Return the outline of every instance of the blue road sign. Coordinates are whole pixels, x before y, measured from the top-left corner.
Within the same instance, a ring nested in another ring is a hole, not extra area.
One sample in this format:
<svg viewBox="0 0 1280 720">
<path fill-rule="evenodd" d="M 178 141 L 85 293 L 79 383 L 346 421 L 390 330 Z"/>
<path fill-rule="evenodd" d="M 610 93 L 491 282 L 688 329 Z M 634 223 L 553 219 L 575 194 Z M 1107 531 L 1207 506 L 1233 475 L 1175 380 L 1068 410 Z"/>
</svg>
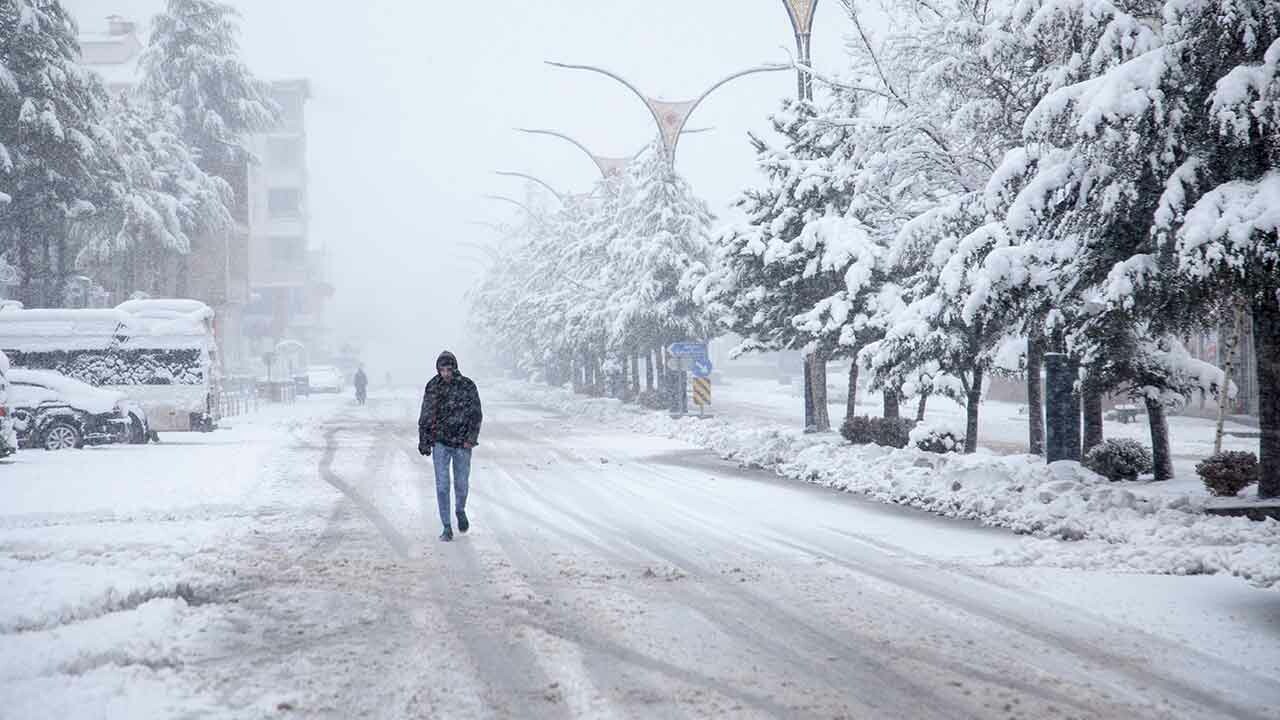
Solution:
<svg viewBox="0 0 1280 720">
<path fill-rule="evenodd" d="M 688 341 L 674 343 L 670 346 L 669 350 L 672 355 L 678 357 L 688 357 L 704 359 L 709 358 L 707 344 L 702 342 Z"/>
<path fill-rule="evenodd" d="M 713 370 L 713 366 L 710 360 L 704 357 L 695 359 L 692 366 L 691 371 L 692 375 L 697 378 L 709 378 Z"/>
</svg>

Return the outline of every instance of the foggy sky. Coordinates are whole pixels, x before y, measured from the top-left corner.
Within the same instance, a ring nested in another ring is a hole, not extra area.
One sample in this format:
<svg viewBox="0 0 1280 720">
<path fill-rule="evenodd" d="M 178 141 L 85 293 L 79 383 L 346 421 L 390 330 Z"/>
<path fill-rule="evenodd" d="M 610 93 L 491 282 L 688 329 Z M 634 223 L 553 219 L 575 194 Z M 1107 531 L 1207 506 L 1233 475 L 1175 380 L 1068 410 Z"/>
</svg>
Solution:
<svg viewBox="0 0 1280 720">
<path fill-rule="evenodd" d="M 607 78 L 547 67 L 544 60 L 597 64 L 622 73 L 650 94 L 667 99 L 690 99 L 726 73 L 764 62 L 785 62 L 794 45 L 782 0 L 503 0 L 471 1 L 371 0 L 359 3 L 307 0 L 236 0 L 242 14 L 242 47 L 253 70 L 265 79 L 308 77 L 314 94 L 308 110 L 311 243 L 328 249 L 336 292 L 331 317 L 339 338 L 359 342 L 374 379 L 389 370 L 407 381 L 431 373 L 437 351 L 447 346 L 467 355 L 464 294 L 482 271 L 485 256 L 458 243 L 493 241 L 493 232 L 467 222 L 513 220 L 516 209 L 479 198 L 487 192 L 523 196 L 522 183 L 490 174 L 495 170 L 529 171 L 569 193 L 587 190 L 597 174 L 592 163 L 565 142 L 514 133 L 512 127 L 549 128 L 572 134 L 601 155 L 630 155 L 655 135 L 652 119 L 637 98 Z M 694 114 L 690 127 L 715 127 L 715 132 L 683 138 L 676 166 L 724 222 L 736 192 L 758 179 L 746 131 L 768 132 L 767 115 L 795 91 L 795 75 L 782 72 L 748 77 L 723 88 Z M 145 27 L 163 0 L 64 0 L 86 31 L 102 30 L 106 15 L 121 14 Z M 819 2 L 814 38 L 815 65 L 841 69 L 842 41 L 850 26 L 837 0 Z"/>
</svg>

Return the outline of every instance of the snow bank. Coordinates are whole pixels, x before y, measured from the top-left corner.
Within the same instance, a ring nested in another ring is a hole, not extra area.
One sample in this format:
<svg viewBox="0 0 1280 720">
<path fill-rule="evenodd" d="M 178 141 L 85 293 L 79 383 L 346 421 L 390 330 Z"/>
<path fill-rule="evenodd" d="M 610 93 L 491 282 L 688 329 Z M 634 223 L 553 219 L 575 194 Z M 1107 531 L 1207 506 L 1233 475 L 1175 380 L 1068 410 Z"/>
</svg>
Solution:
<svg viewBox="0 0 1280 720">
<path fill-rule="evenodd" d="M 1003 564 L 1085 568 L 1164 574 L 1232 574 L 1261 587 L 1280 588 L 1280 523 L 1205 515 L 1205 497 L 1186 494 L 1143 495 L 1105 479 L 1072 461 L 1045 465 L 1039 456 L 939 455 L 918 450 L 848 445 L 836 434 L 806 435 L 798 429 L 726 419 L 672 418 L 612 400 L 582 398 L 565 390 L 510 382 L 500 388 L 505 395 L 553 408 L 583 420 L 627 425 L 639 431 L 680 439 L 709 449 L 744 466 L 772 470 L 783 476 L 865 495 L 884 502 L 911 506 L 949 517 L 964 518 L 1038 537 L 1023 544 L 1021 552 L 998 558 Z"/>
</svg>

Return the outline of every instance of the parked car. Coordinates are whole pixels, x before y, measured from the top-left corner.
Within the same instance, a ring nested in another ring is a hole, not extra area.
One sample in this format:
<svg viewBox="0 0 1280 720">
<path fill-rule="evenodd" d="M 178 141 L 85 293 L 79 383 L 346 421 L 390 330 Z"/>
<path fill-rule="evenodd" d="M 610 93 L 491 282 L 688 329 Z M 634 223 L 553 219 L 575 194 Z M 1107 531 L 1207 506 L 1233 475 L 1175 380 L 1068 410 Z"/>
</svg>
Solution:
<svg viewBox="0 0 1280 720">
<path fill-rule="evenodd" d="M 18 442 L 12 419 L 9 412 L 8 399 L 8 381 L 7 377 L 10 369 L 7 356 L 0 350 L 0 458 L 7 457 L 15 453 L 18 449 Z"/>
<path fill-rule="evenodd" d="M 343 373 L 337 368 L 332 366 L 312 366 L 307 369 L 308 388 L 310 393 L 342 393 L 345 384 Z"/>
<path fill-rule="evenodd" d="M 9 406 L 20 446 L 57 450 L 115 443 L 143 443 L 155 437 L 143 408 L 122 392 L 97 388 L 54 371 L 11 368 L 8 374 Z"/>
</svg>

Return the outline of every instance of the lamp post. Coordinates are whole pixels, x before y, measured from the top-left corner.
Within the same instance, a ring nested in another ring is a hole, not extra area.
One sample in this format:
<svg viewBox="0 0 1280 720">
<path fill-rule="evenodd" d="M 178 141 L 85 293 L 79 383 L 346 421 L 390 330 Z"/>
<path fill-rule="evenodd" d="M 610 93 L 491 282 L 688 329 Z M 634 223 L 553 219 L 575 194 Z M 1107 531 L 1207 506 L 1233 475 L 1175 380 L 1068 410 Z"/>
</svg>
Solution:
<svg viewBox="0 0 1280 720">
<path fill-rule="evenodd" d="M 611 71 L 595 66 L 571 64 L 547 61 L 549 65 L 560 68 L 593 72 L 613 79 L 632 91 L 648 108 L 656 124 L 669 167 L 673 167 L 678 142 L 691 115 L 706 98 L 722 86 L 738 78 L 757 73 L 787 70 L 789 65 L 763 65 L 736 72 L 717 81 L 701 94 L 692 100 L 676 101 L 661 100 L 647 95 L 625 78 Z"/>
<path fill-rule="evenodd" d="M 808 71 L 811 66 L 811 30 L 818 0 L 783 0 L 793 28 L 798 56 L 798 99 L 803 100 L 812 100 L 813 96 L 812 77 Z"/>
</svg>

